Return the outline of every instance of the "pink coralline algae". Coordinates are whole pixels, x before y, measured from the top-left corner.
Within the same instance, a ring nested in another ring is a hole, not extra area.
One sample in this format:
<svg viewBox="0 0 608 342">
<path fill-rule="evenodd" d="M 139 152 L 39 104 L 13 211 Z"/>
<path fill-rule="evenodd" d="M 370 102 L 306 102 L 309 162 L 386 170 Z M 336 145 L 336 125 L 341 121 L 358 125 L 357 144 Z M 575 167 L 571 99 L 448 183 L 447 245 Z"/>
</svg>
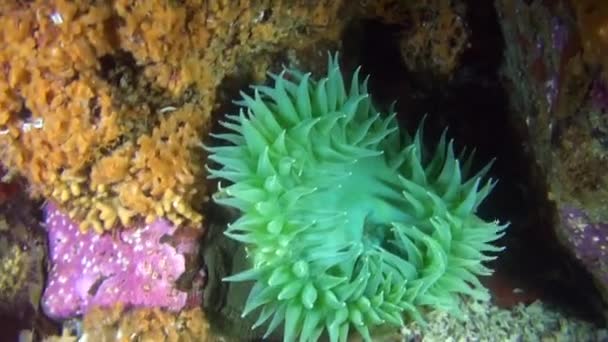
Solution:
<svg viewBox="0 0 608 342">
<path fill-rule="evenodd" d="M 189 257 L 196 254 L 196 244 L 191 241 L 187 243 L 182 237 L 174 238 L 177 228 L 162 218 L 148 225 L 141 225 L 120 231 L 114 235 L 108 234 L 99 235 L 94 232 L 83 233 L 79 231 L 78 224 L 62 213 L 52 203 L 45 206 L 45 221 L 48 233 L 51 267 L 46 288 L 42 300 L 42 307 L 49 317 L 60 320 L 74 317 L 85 313 L 94 306 L 109 307 L 120 303 L 128 307 L 159 307 L 174 311 L 178 311 L 192 303 L 188 292 L 176 288 L 176 281 L 186 270 Z M 172 240 L 179 240 L 176 246 L 167 242 Z"/>
</svg>

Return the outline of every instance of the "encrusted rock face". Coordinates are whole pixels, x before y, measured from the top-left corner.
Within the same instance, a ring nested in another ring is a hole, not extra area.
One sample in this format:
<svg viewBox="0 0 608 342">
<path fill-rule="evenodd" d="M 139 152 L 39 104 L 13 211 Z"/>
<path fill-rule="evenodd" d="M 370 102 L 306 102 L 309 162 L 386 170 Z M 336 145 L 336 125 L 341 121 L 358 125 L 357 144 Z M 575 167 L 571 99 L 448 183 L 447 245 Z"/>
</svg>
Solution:
<svg viewBox="0 0 608 342">
<path fill-rule="evenodd" d="M 77 323 L 78 327 L 65 327 L 61 336 L 55 335 L 44 338 L 48 342 L 60 342 L 81 340 L 108 341 L 144 341 L 167 342 L 213 342 L 221 340 L 211 332 L 210 325 L 200 307 L 184 310 L 178 313 L 171 312 L 157 308 L 144 308 L 128 310 L 122 304 L 108 308 L 94 308 L 85 315 L 81 322 Z"/>
<path fill-rule="evenodd" d="M 7 340 L 16 340 L 20 329 L 30 329 L 39 333 L 47 323 L 39 309 L 39 301 L 42 295 L 44 284 L 44 276 L 45 255 L 47 247 L 44 232 L 37 219 L 38 212 L 37 203 L 33 202 L 26 197 L 19 181 L 4 179 L 0 181 L 0 319 L 3 323 L 0 329 L 0 335 Z M 0 166 L 0 177 L 7 176 Z"/>
<path fill-rule="evenodd" d="M 466 21 L 466 2 L 461 0 L 456 1 L 444 0 L 425 0 L 413 2 L 405 2 L 397 0 L 365 1 L 364 12 L 367 17 L 377 19 L 387 24 L 399 27 L 398 34 L 399 51 L 404 63 L 410 71 L 441 82 L 451 78 L 456 70 L 461 66 L 461 57 L 469 46 L 469 39 L 470 33 Z"/>
<path fill-rule="evenodd" d="M 604 251 L 608 229 L 608 175 L 608 126 L 606 84 L 608 59 L 605 54 L 608 44 L 605 33 L 608 26 L 608 7 L 605 2 L 592 0 L 576 1 L 543 1 L 499 0 L 495 2 L 505 41 L 503 73 L 505 77 L 514 121 L 527 141 L 523 146 L 535 162 L 530 173 L 537 175 L 538 188 L 547 192 L 539 195 L 556 211 L 554 227 L 562 243 L 593 275 L 599 287 L 607 294 L 608 288 Z"/>
<path fill-rule="evenodd" d="M 178 228 L 165 220 L 159 219 L 150 224 L 140 224 L 112 235 L 108 234 L 99 235 L 94 232 L 81 232 L 76 223 L 60 211 L 52 204 L 48 204 L 45 209 L 46 216 L 45 220 L 49 236 L 49 247 L 51 267 L 47 284 L 42 301 L 42 307 L 47 315 L 56 319 L 69 319 L 85 313 L 94 306 L 109 307 L 120 304 L 129 307 L 165 308 L 171 311 L 178 311 L 188 307 L 200 305 L 200 295 L 203 274 L 197 271 L 197 263 L 191 262 L 198 254 L 198 239 L 200 230 L 185 231 L 186 228 Z M 180 277 L 189 277 L 188 281 L 189 289 L 180 289 L 178 285 Z"/>
<path fill-rule="evenodd" d="M 583 210 L 569 206 L 564 206 L 560 209 L 561 219 L 561 224 L 559 228 L 559 233 L 563 236 L 568 246 L 579 260 L 593 273 L 602 285 L 608 284 L 608 222 L 594 222 Z"/>
<path fill-rule="evenodd" d="M 85 316 L 83 324 L 83 331 L 82 338 L 106 341 L 116 340 L 116 336 L 128 336 L 130 340 L 168 342 L 211 342 L 219 340 L 211 333 L 209 325 L 203 312 L 200 307 L 184 310 L 178 313 L 173 313 L 158 309 L 140 309 L 128 311 L 119 306 L 108 309 L 95 309 Z"/>
<path fill-rule="evenodd" d="M 99 233 L 121 226 L 130 226 L 133 219 L 144 218 L 149 223 L 162 216 L 175 224 L 201 222 L 200 206 L 206 195 L 204 182 L 203 153 L 198 144 L 208 130 L 211 114 L 216 105 L 217 86 L 227 77 L 263 78 L 273 54 L 287 47 L 295 48 L 313 44 L 323 38 L 335 38 L 343 19 L 337 20 L 342 1 L 261 1 L 253 4 L 249 1 L 154 1 L 134 2 L 125 0 L 105 1 L 39 1 L 29 2 L 5 1 L 0 6 L 0 66 L 0 154 L 7 167 L 25 176 L 31 184 L 31 193 L 53 199 L 73 218 L 79 220 L 82 230 L 93 229 Z"/>
</svg>

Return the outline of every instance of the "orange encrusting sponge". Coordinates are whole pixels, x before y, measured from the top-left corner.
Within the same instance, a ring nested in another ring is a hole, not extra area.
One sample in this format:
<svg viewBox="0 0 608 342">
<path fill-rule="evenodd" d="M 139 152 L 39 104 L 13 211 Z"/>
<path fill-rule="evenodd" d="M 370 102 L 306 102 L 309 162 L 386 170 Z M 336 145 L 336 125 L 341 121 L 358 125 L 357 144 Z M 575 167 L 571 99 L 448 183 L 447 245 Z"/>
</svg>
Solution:
<svg viewBox="0 0 608 342">
<path fill-rule="evenodd" d="M 321 1 L 313 5 L 305 1 L 262 1 L 254 5 L 247 1 L 155 1 L 136 2 L 124 0 L 104 1 L 37 1 L 25 3 L 16 1 L 3 2 L 0 6 L 0 134 L 0 153 L 3 165 L 29 179 L 31 194 L 54 200 L 86 229 L 93 229 L 101 233 L 118 225 L 129 226 L 135 218 L 143 218 L 149 222 L 162 215 L 176 224 L 199 225 L 203 219 L 199 209 L 206 197 L 203 171 L 204 153 L 199 144 L 208 131 L 219 85 L 226 76 L 240 72 L 245 77 L 261 78 L 272 60 L 271 54 L 286 47 L 303 48 L 324 38 L 336 41 L 341 23 L 337 18 L 341 1 Z"/>
</svg>

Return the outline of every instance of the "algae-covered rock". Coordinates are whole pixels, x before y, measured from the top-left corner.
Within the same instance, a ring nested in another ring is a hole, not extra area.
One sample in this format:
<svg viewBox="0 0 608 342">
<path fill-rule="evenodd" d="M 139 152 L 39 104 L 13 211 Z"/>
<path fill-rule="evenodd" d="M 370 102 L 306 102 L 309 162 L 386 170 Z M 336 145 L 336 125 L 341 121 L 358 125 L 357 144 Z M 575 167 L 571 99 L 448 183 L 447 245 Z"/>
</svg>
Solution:
<svg viewBox="0 0 608 342">
<path fill-rule="evenodd" d="M 608 202 L 608 146 L 607 142 L 608 122 L 606 111 L 606 67 L 608 60 L 605 53 L 608 43 L 602 33 L 608 23 L 608 7 L 604 1 L 589 0 L 579 1 L 550 1 L 497 0 L 495 3 L 505 42 L 503 74 L 510 103 L 510 113 L 524 140 L 523 145 L 533 163 L 527 167 L 535 178 L 536 188 L 545 193 L 536 194 L 545 204 L 552 217 L 548 218 L 561 243 L 593 276 L 599 289 L 606 295 L 608 287 L 602 247 L 604 238 L 608 233 Z M 547 235 L 547 242 L 553 238 Z"/>
<path fill-rule="evenodd" d="M 465 301 L 461 307 L 463 311 L 463 319 L 456 319 L 438 311 L 431 313 L 428 320 L 428 325 L 423 327 L 417 324 L 410 325 L 401 330 L 403 342 L 461 341 L 533 341 L 557 342 L 566 341 L 602 341 L 608 337 L 608 333 L 606 329 L 601 330 L 589 323 L 566 316 L 547 304 L 537 301 L 529 305 L 520 304 L 509 310 L 501 309 L 486 302 Z"/>
<path fill-rule="evenodd" d="M 11 182 L 0 182 L 0 194 L 2 198 L 0 202 L 0 319 L 3 323 L 0 329 L 0 335 L 10 340 L 13 336 L 16 339 L 20 330 L 25 329 L 32 331 L 33 336 L 39 336 L 42 330 L 53 328 L 43 316 L 39 308 L 39 302 L 42 295 L 45 277 L 46 238 L 37 218 L 39 215 L 36 204 L 25 197 L 22 191 L 22 184 Z M 13 191 L 8 191 L 9 186 Z"/>
</svg>

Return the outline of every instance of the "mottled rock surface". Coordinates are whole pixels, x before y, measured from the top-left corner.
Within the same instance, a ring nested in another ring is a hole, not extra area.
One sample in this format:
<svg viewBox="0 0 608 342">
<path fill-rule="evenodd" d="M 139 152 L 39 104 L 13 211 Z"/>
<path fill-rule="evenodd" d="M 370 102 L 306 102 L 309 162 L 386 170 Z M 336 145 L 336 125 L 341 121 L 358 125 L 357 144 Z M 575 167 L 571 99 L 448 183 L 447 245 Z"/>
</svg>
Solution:
<svg viewBox="0 0 608 342">
<path fill-rule="evenodd" d="M 524 140 L 523 147 L 534 162 L 528 166 L 542 194 L 536 194 L 552 208 L 552 226 L 562 244 L 593 276 L 600 290 L 608 295 L 608 279 L 606 275 L 604 248 L 605 238 L 608 234 L 608 176 L 608 126 L 606 74 L 608 40 L 603 33 L 608 26 L 608 7 L 606 2 L 590 0 L 578 1 L 543 1 L 495 0 L 505 41 L 503 73 L 510 102 L 510 113 Z"/>
</svg>

